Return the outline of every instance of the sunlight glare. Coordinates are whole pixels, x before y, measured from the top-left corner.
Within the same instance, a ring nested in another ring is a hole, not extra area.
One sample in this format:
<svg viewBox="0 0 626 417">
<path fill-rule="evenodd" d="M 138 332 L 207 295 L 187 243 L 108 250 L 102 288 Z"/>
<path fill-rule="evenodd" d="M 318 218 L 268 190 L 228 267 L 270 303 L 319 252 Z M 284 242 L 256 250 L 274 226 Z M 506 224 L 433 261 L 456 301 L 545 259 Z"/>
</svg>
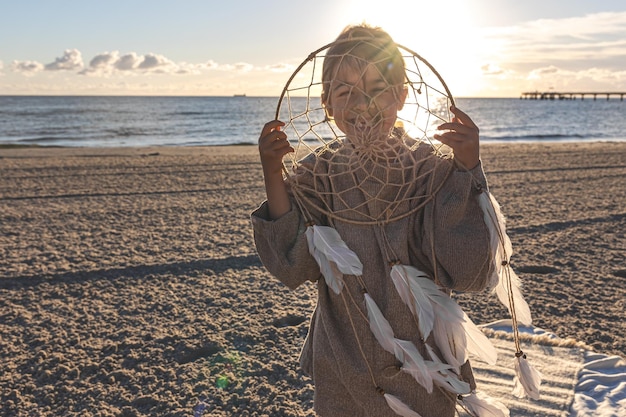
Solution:
<svg viewBox="0 0 626 417">
<path fill-rule="evenodd" d="M 469 2 L 461 0 L 451 0 L 444 2 L 417 0 L 388 0 L 384 2 L 371 0 L 363 1 L 352 0 L 347 10 L 352 19 L 351 24 L 366 23 L 383 28 L 393 37 L 396 42 L 414 51 L 433 65 L 448 85 L 453 95 L 458 96 L 471 95 L 480 83 L 480 67 L 486 63 L 480 61 L 480 36 L 473 16 L 480 12 L 470 7 Z"/>
</svg>

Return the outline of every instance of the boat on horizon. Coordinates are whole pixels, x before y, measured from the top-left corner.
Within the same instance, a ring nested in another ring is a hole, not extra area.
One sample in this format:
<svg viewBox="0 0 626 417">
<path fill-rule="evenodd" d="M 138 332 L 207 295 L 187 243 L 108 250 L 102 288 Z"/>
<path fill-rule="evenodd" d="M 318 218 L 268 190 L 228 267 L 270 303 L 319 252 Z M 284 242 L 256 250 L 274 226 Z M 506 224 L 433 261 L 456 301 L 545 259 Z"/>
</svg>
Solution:
<svg viewBox="0 0 626 417">
<path fill-rule="evenodd" d="M 245 92 L 244 94 L 234 94 L 234 97 L 246 97 L 246 96 Z"/>
</svg>

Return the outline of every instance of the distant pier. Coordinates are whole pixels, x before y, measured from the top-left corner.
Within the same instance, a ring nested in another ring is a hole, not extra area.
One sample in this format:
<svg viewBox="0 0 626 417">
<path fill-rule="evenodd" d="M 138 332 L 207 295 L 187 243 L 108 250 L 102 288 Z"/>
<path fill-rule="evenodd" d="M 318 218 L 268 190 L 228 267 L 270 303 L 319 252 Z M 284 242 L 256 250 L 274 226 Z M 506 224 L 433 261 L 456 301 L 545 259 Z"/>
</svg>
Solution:
<svg viewBox="0 0 626 417">
<path fill-rule="evenodd" d="M 534 91 L 536 92 L 523 92 L 520 99 L 543 100 L 575 100 L 579 97 L 581 100 L 585 100 L 585 96 L 592 97 L 594 101 L 599 97 L 603 98 L 605 97 L 607 101 L 613 96 L 619 96 L 621 102 L 624 100 L 624 96 L 626 96 L 626 92 L 558 92 L 554 91 L 544 92 Z"/>
</svg>

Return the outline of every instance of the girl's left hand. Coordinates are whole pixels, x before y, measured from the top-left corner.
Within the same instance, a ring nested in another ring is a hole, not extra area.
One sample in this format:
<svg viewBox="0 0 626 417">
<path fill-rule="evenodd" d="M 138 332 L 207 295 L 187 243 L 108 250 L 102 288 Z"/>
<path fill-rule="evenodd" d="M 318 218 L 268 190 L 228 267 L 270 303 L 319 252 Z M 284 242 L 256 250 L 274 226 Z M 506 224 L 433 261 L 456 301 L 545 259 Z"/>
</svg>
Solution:
<svg viewBox="0 0 626 417">
<path fill-rule="evenodd" d="M 453 106 L 450 109 L 454 116 L 451 122 L 444 123 L 438 127 L 438 130 L 446 130 L 446 132 L 439 134 L 435 134 L 434 138 L 451 147 L 454 152 L 454 159 L 466 169 L 471 169 L 477 166 L 479 162 L 479 130 L 469 116 L 459 109 Z"/>
</svg>

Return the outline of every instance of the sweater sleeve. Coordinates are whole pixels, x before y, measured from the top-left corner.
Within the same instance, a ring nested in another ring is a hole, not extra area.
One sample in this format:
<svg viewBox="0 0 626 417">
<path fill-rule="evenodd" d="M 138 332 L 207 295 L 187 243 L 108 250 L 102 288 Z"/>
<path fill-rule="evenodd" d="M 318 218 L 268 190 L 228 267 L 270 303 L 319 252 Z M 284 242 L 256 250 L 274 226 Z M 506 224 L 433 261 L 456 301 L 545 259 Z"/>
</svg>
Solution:
<svg viewBox="0 0 626 417">
<path fill-rule="evenodd" d="M 479 189 L 488 189 L 481 163 L 478 166 L 469 171 L 456 170 L 452 172 L 432 202 L 425 207 L 422 246 L 423 252 L 434 267 L 435 275 L 440 284 L 447 288 L 462 291 L 480 291 L 486 287 L 491 265 L 490 242 L 489 232 L 484 220 L 483 214 L 478 202 Z"/>
<path fill-rule="evenodd" d="M 306 226 L 298 210 L 294 208 L 295 204 L 292 204 L 292 209 L 287 213 L 278 219 L 270 220 L 267 203 L 265 202 L 251 214 L 255 243 L 260 259 L 269 272 L 290 288 L 294 289 L 306 281 L 316 281 L 320 276 L 319 267 L 309 252 L 305 234 Z"/>
</svg>

